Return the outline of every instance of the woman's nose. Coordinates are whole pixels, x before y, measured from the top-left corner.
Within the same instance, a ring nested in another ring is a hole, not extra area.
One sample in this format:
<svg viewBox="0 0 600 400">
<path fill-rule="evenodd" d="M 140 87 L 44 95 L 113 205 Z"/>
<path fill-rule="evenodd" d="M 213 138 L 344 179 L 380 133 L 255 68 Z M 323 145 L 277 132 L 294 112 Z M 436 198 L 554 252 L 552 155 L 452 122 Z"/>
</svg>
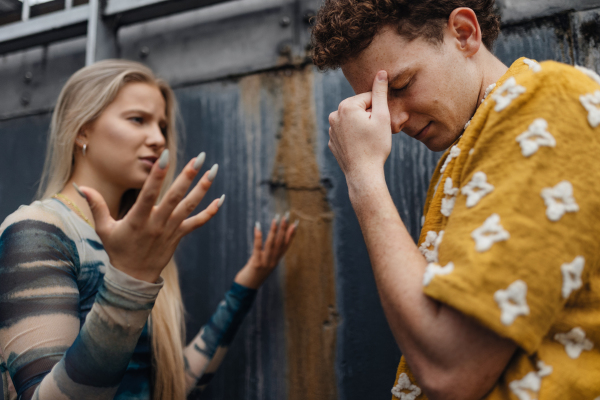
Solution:
<svg viewBox="0 0 600 400">
<path fill-rule="evenodd" d="M 164 147 L 166 143 L 166 137 L 165 139 L 164 129 L 162 128 L 157 124 L 152 126 L 149 133 L 147 143 L 148 145 L 158 147 Z"/>
</svg>

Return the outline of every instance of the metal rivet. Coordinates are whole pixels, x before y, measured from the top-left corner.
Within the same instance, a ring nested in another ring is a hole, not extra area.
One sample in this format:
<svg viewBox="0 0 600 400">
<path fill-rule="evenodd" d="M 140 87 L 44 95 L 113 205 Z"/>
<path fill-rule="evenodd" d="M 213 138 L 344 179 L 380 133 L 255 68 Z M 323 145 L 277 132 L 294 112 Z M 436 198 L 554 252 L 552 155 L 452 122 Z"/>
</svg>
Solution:
<svg viewBox="0 0 600 400">
<path fill-rule="evenodd" d="M 143 59 L 147 58 L 150 52 L 150 50 L 147 46 L 143 46 L 140 50 L 139 55 L 139 57 Z"/>
<path fill-rule="evenodd" d="M 26 71 L 24 75 L 24 82 L 26 83 L 30 83 L 32 81 L 33 75 L 31 71 Z"/>
<path fill-rule="evenodd" d="M 290 17 L 286 16 L 283 16 L 280 20 L 280 25 L 283 27 L 287 27 L 291 24 L 291 20 Z"/>
<path fill-rule="evenodd" d="M 288 44 L 284 44 L 286 45 L 282 45 L 279 50 L 279 54 L 283 56 L 287 56 L 291 55 L 292 49 L 290 45 Z"/>
</svg>

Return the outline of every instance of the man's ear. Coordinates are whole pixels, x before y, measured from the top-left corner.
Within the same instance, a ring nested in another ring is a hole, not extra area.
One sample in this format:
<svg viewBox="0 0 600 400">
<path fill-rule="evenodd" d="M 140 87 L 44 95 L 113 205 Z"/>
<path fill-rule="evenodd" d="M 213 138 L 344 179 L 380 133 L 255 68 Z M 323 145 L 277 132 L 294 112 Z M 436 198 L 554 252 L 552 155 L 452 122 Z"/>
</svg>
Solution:
<svg viewBox="0 0 600 400">
<path fill-rule="evenodd" d="M 454 10 L 449 17 L 447 29 L 449 33 L 456 43 L 457 50 L 462 51 L 466 58 L 474 56 L 479 50 L 482 44 L 482 36 L 480 26 L 476 14 L 471 8 L 462 7 Z"/>
</svg>

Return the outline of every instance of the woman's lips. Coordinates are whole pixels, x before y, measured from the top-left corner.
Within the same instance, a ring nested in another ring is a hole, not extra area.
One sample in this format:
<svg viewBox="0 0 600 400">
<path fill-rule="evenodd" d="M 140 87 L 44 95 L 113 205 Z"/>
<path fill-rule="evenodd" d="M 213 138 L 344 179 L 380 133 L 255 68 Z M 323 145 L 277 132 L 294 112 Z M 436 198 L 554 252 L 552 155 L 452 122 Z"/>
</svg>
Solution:
<svg viewBox="0 0 600 400">
<path fill-rule="evenodd" d="M 143 157 L 145 158 L 140 158 L 140 160 L 144 165 L 149 167 L 151 168 L 156 161 L 158 159 L 155 157 Z"/>
<path fill-rule="evenodd" d="M 418 133 L 413 137 L 417 140 L 421 141 L 427 134 L 430 129 L 432 122 L 430 122 Z"/>
</svg>

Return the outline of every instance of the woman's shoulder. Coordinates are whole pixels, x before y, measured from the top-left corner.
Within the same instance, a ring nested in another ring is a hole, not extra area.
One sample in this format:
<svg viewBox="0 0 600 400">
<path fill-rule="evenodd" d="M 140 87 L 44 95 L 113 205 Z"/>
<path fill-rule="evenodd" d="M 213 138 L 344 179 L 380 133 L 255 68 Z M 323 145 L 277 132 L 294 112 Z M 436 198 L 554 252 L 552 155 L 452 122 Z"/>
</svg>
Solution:
<svg viewBox="0 0 600 400">
<path fill-rule="evenodd" d="M 4 235 L 15 230 L 22 231 L 16 227 L 40 228 L 60 231 L 68 236 L 71 230 L 67 221 L 68 219 L 64 212 L 67 211 L 63 205 L 57 201 L 52 199 L 46 199 L 41 201 L 35 201 L 28 205 L 22 205 L 5 219 L 0 226 L 0 235 Z"/>
</svg>

